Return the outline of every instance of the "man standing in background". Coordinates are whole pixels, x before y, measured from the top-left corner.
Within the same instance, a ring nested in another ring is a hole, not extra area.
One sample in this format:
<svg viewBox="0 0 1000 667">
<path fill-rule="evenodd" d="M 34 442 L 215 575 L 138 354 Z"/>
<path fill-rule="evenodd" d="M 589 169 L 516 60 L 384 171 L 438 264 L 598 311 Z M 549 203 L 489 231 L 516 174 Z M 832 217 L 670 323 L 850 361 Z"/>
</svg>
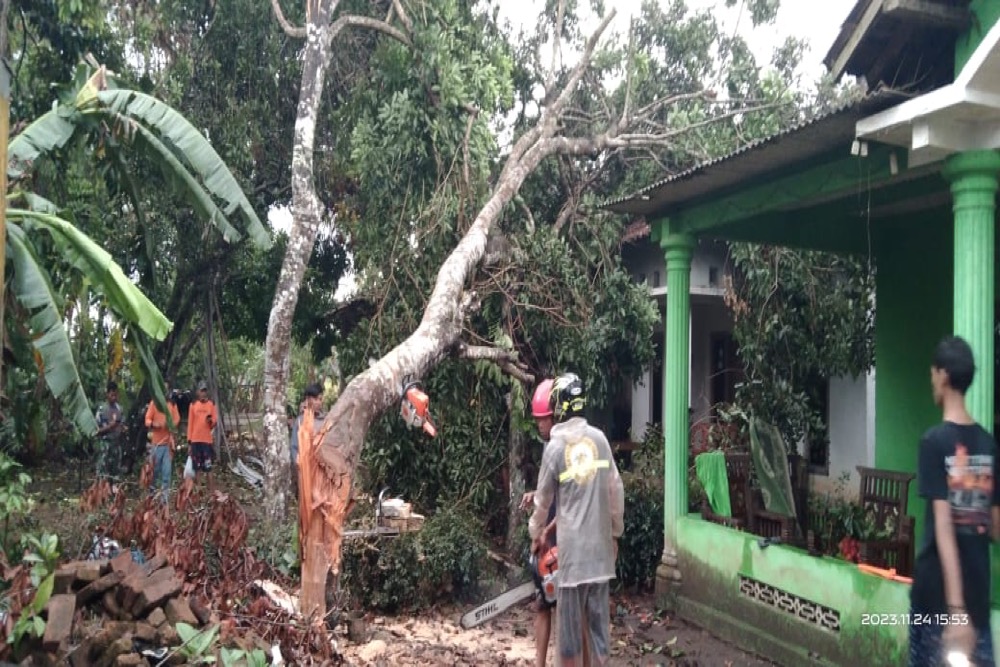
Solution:
<svg viewBox="0 0 1000 667">
<path fill-rule="evenodd" d="M 118 401 L 118 387 L 116 382 L 108 381 L 106 388 L 106 401 L 100 405 L 95 417 L 98 427 L 96 434 L 97 438 L 97 455 L 96 470 L 98 479 L 116 479 L 119 473 L 123 437 L 126 429 L 124 423 L 122 409 Z"/>
<path fill-rule="evenodd" d="M 203 381 L 198 384 L 197 400 L 191 403 L 188 414 L 188 424 L 187 437 L 190 445 L 192 462 L 197 481 L 203 474 L 207 477 L 209 492 L 214 494 L 214 483 L 212 475 L 212 464 L 214 457 L 214 438 L 213 433 L 215 426 L 218 422 L 218 415 L 215 403 L 208 398 L 208 385 Z"/>
<path fill-rule="evenodd" d="M 167 406 L 169 417 L 156 406 L 155 401 L 151 399 L 145 414 L 145 425 L 150 431 L 150 457 L 153 467 L 154 489 L 161 494 L 162 502 L 167 504 L 171 478 L 173 456 L 175 449 L 175 440 L 172 432 L 179 427 L 180 415 L 168 382 L 166 386 L 167 398 Z"/>
</svg>

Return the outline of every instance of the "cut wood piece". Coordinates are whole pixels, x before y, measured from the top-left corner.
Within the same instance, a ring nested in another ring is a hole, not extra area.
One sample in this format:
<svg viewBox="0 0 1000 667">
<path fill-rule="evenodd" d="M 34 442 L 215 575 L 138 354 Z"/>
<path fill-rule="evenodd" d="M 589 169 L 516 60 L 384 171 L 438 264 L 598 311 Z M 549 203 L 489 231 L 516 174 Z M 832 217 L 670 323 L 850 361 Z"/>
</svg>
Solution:
<svg viewBox="0 0 1000 667">
<path fill-rule="evenodd" d="M 536 588 L 534 582 L 527 582 L 489 601 L 465 614 L 460 621 L 463 628 L 468 629 L 476 626 L 499 615 L 514 605 L 528 598 L 535 593 Z"/>
<path fill-rule="evenodd" d="M 47 604 L 48 616 L 45 628 L 42 645 L 45 650 L 51 652 L 56 652 L 64 642 L 68 641 L 72 633 L 74 614 L 76 606 L 76 596 L 71 594 L 61 594 L 51 597 Z"/>
<path fill-rule="evenodd" d="M 123 572 L 120 571 L 107 574 L 97 580 L 92 582 L 76 593 L 77 604 L 82 606 L 102 595 L 106 591 L 117 585 L 123 580 L 124 576 Z"/>
<path fill-rule="evenodd" d="M 119 596 L 124 610 L 132 610 L 141 592 L 164 581 L 175 578 L 175 570 L 170 566 L 157 570 L 148 576 L 140 570 L 127 577 L 122 583 Z"/>
<path fill-rule="evenodd" d="M 115 571 L 123 571 L 127 577 L 141 568 L 133 559 L 130 551 L 126 550 L 121 552 L 115 558 L 111 560 L 111 569 Z"/>
<path fill-rule="evenodd" d="M 167 601 L 163 608 L 165 614 L 168 621 L 176 626 L 179 623 L 185 623 L 192 626 L 199 626 L 199 621 L 193 612 L 188 602 L 185 598 L 175 598 Z"/>
<path fill-rule="evenodd" d="M 159 607 L 167 600 L 179 594 L 182 588 L 182 582 L 171 572 L 169 577 L 163 578 L 156 582 L 145 586 L 130 609 L 131 613 L 137 618 L 145 615 L 155 607 Z M 153 576 L 149 579 L 152 583 Z"/>
</svg>

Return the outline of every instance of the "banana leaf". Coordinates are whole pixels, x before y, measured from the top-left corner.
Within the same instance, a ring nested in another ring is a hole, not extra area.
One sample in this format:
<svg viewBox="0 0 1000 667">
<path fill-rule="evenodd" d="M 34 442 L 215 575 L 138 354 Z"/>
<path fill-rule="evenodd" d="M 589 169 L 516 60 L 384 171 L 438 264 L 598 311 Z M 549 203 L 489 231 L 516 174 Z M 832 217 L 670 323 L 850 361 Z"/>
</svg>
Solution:
<svg viewBox="0 0 1000 667">
<path fill-rule="evenodd" d="M 190 202 L 201 216 L 206 219 L 222 233 L 224 240 L 231 243 L 239 240 L 241 236 L 238 230 L 229 223 L 224 212 L 218 208 L 211 196 L 201 186 L 190 172 L 170 150 L 152 132 L 141 126 L 137 126 L 137 140 L 145 145 L 158 156 L 157 162 L 167 177 L 183 184 L 183 192 L 187 195 Z"/>
<path fill-rule="evenodd" d="M 8 252 L 13 268 L 13 279 L 10 285 L 12 293 L 31 314 L 29 323 L 32 330 L 31 342 L 36 352 L 36 360 L 51 392 L 62 405 L 66 413 L 80 431 L 91 437 L 97 430 L 97 425 L 79 375 L 66 328 L 61 317 L 62 300 L 52 286 L 48 274 L 24 231 L 8 220 L 7 228 Z"/>
<path fill-rule="evenodd" d="M 30 171 L 35 161 L 41 156 L 64 146 L 73 136 L 77 129 L 78 114 L 70 108 L 57 106 L 33 122 L 11 140 L 8 146 L 8 162 L 7 169 L 8 177 L 13 180 L 21 177 Z"/>
<path fill-rule="evenodd" d="M 271 241 L 269 232 L 259 219 L 235 178 L 211 144 L 186 118 L 168 105 L 151 96 L 132 90 L 119 89 L 102 91 L 97 95 L 100 102 L 112 113 L 121 114 L 138 122 L 139 126 L 153 131 L 176 148 L 178 154 L 201 179 L 206 191 L 226 202 L 225 212 L 227 216 L 239 210 L 246 222 L 249 234 L 256 244 L 264 249 L 270 247 Z"/>
<path fill-rule="evenodd" d="M 155 340 L 163 340 L 172 328 L 172 324 L 125 275 L 109 254 L 94 241 L 68 222 L 54 215 L 19 209 L 8 209 L 8 219 L 14 221 L 20 220 L 26 231 L 45 230 L 51 235 L 64 260 L 85 275 L 97 290 L 107 298 L 110 309 L 127 323 L 136 325 L 144 332 Z"/>
<path fill-rule="evenodd" d="M 103 79 L 91 77 L 76 97 L 74 104 L 56 106 L 22 131 L 9 143 L 8 175 L 13 180 L 29 172 L 36 161 L 47 154 L 64 146 L 83 128 L 101 126 L 95 120 L 104 120 L 125 128 L 126 134 L 148 149 L 160 168 L 179 184 L 202 216 L 220 230 L 227 242 L 237 241 L 242 236 L 227 218 L 238 211 L 245 220 L 248 233 L 255 244 L 266 249 L 273 245 L 269 231 L 256 214 L 232 173 L 207 139 L 177 111 L 152 96 L 126 89 L 100 89 L 108 83 Z M 215 199 L 225 202 L 224 208 L 217 207 Z"/>
</svg>

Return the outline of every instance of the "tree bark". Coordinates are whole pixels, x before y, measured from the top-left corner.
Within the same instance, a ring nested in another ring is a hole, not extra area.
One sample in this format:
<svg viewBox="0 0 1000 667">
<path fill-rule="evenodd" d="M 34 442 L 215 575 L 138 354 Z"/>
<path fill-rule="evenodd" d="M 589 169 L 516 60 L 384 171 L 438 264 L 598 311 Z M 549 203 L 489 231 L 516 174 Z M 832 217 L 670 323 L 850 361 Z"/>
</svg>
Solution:
<svg viewBox="0 0 1000 667">
<path fill-rule="evenodd" d="M 322 216 L 322 205 L 315 191 L 313 160 L 316 126 L 322 99 L 326 71 L 330 60 L 330 17 L 337 4 L 337 0 L 321 0 L 310 5 L 303 57 L 302 76 L 295 128 L 292 164 L 292 208 L 294 217 L 269 319 L 265 348 L 263 429 L 265 439 L 264 462 L 269 474 L 265 476 L 265 510 L 272 520 L 282 520 L 286 509 L 290 473 L 289 460 L 288 432 L 285 410 L 292 322 L 304 273 L 312 253 Z"/>
<path fill-rule="evenodd" d="M 509 440 L 508 465 L 509 493 L 508 518 L 506 545 L 508 554 L 514 554 L 517 546 L 518 529 L 524 522 L 525 516 L 520 507 L 521 499 L 527 490 L 524 472 L 525 462 L 529 456 L 528 447 L 529 438 L 521 429 L 516 427 L 516 423 L 523 414 L 523 405 L 515 404 L 515 400 L 509 400 L 509 424 L 508 428 Z"/>
<path fill-rule="evenodd" d="M 6 216 L 7 171 L 9 131 L 10 99 L 12 83 L 10 70 L 7 57 L 8 47 L 7 21 L 9 8 L 9 0 L 0 0 L 0 165 L 4 165 L 0 172 L 0 192 L 3 196 L 3 201 L 0 201 L 0 392 L 3 392 L 3 356 L 5 336 L 5 324 Z"/>
</svg>

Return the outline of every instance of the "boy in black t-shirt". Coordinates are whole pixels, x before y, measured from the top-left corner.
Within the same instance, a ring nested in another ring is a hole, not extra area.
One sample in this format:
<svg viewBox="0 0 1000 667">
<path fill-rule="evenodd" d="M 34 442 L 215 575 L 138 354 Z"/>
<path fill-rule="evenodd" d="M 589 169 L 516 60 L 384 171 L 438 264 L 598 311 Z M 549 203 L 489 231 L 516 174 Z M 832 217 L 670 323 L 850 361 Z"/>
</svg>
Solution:
<svg viewBox="0 0 1000 667">
<path fill-rule="evenodd" d="M 948 652 L 957 651 L 965 655 L 978 667 L 994 664 L 990 625 L 990 539 L 995 539 L 1000 528 L 1000 489 L 995 483 L 998 463 L 997 445 L 993 437 L 972 419 L 966 408 L 965 395 L 974 378 L 976 369 L 971 348 L 962 338 L 947 337 L 938 344 L 931 370 L 931 380 L 935 402 L 943 411 L 943 422 L 927 431 L 921 440 L 918 467 L 918 493 L 928 500 L 925 524 L 925 537 L 916 559 L 911 597 L 910 644 L 910 667 L 939 666 Z"/>
</svg>

